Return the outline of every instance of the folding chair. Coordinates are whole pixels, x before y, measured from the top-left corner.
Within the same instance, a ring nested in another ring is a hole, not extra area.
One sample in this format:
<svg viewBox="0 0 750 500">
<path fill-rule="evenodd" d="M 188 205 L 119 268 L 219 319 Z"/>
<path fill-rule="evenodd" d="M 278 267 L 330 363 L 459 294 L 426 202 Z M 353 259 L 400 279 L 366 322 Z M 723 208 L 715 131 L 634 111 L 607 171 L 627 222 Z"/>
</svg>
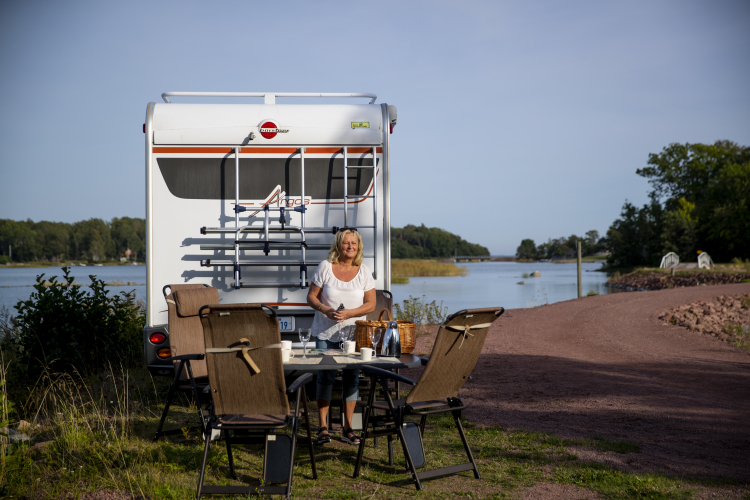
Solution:
<svg viewBox="0 0 750 500">
<path fill-rule="evenodd" d="M 210 392 L 213 400 L 204 437 L 205 443 L 197 494 L 198 500 L 202 494 L 280 494 L 290 498 L 292 486 L 295 453 L 300 423 L 300 401 L 304 407 L 307 436 L 300 439 L 308 442 L 313 478 L 317 478 L 304 384 L 312 379 L 312 374 L 304 374 L 286 388 L 281 356 L 281 340 L 278 320 L 275 310 L 264 304 L 239 304 L 223 305 L 217 304 L 202 307 L 200 314 L 204 332 L 206 359 Z M 208 454 L 215 431 L 222 433 L 226 442 L 230 477 L 236 478 L 232 450 L 232 444 L 265 444 L 263 479 L 265 483 L 286 483 L 286 486 L 207 486 L 203 485 Z M 287 394 L 294 394 L 296 399 L 294 410 L 291 414 Z M 278 433 L 287 428 L 291 433 Z"/>
<path fill-rule="evenodd" d="M 353 477 L 358 477 L 367 439 L 387 436 L 390 444 L 394 434 L 398 436 L 403 448 L 407 466 L 412 475 L 417 490 L 422 490 L 421 481 L 472 470 L 478 480 L 480 476 L 460 420 L 462 410 L 467 406 L 456 396 L 475 366 L 483 346 L 490 325 L 504 312 L 504 308 L 486 308 L 460 311 L 448 317 L 440 326 L 430 359 L 422 359 L 426 367 L 417 383 L 393 372 L 365 365 L 362 372 L 371 377 L 371 388 L 364 417 L 364 432 L 359 448 Z M 469 462 L 430 470 L 416 471 L 426 465 L 422 440 L 428 415 L 451 412 Z M 389 380 L 404 382 L 414 386 L 406 398 L 393 400 L 388 387 Z M 376 383 L 383 389 L 384 401 L 375 401 Z M 412 422 L 405 422 L 405 416 L 416 415 L 422 417 L 419 426 Z M 377 409 L 386 413 L 381 417 L 371 415 Z M 390 464 L 394 457 L 389 453 Z"/>
<path fill-rule="evenodd" d="M 374 310 L 366 315 L 366 321 L 375 321 L 379 320 L 379 316 L 382 310 L 387 309 L 392 315 L 393 303 L 393 297 L 390 291 L 386 290 L 376 290 L 376 306 Z"/>
<path fill-rule="evenodd" d="M 174 363 L 175 375 L 169 390 L 167 400 L 153 441 L 162 436 L 182 433 L 182 428 L 161 431 L 166 418 L 176 390 L 184 391 L 191 397 L 197 409 L 200 423 L 198 427 L 190 427 L 205 432 L 205 409 L 201 409 L 201 401 L 208 399 L 206 404 L 210 404 L 210 396 L 201 396 L 203 388 L 207 385 L 207 373 L 204 352 L 203 330 L 198 313 L 201 306 L 219 302 L 218 289 L 202 284 L 184 284 L 180 285 L 167 285 L 162 289 L 168 308 L 168 329 L 172 357 L 165 359 Z"/>
</svg>

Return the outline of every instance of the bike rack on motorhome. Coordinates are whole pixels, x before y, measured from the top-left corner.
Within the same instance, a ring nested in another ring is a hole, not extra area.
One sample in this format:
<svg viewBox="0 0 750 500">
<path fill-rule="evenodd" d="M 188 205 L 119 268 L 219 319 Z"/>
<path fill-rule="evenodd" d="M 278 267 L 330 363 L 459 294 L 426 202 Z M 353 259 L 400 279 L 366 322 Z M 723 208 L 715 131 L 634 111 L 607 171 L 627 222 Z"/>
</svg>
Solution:
<svg viewBox="0 0 750 500">
<path fill-rule="evenodd" d="M 217 287 L 222 303 L 264 302 L 275 307 L 281 320 L 282 336 L 295 341 L 297 329 L 311 326 L 313 311 L 305 304 L 309 278 L 317 265 L 325 258 L 336 233 L 341 227 L 355 227 L 363 238 L 366 264 L 371 269 L 378 289 L 390 290 L 389 140 L 397 119 L 395 106 L 384 104 L 375 106 L 375 94 L 352 94 L 171 92 L 162 94 L 165 104 L 149 103 L 144 130 L 146 134 L 147 262 L 147 317 L 144 340 L 147 365 L 153 374 L 172 375 L 172 364 L 161 360 L 169 355 L 166 309 L 161 291 L 166 284 L 199 283 Z M 172 104 L 169 98 L 178 96 L 193 97 L 264 97 L 264 104 Z M 276 104 L 276 98 L 369 98 L 369 104 Z"/>
</svg>

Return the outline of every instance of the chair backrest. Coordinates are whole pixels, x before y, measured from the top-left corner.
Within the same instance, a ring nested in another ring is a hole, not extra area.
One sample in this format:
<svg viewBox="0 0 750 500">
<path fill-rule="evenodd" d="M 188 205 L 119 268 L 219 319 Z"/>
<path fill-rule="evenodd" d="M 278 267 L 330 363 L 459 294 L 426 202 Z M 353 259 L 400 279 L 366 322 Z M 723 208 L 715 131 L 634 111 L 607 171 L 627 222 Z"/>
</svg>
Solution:
<svg viewBox="0 0 750 500">
<path fill-rule="evenodd" d="M 442 400 L 457 396 L 459 390 L 473 371 L 484 344 L 489 327 L 504 311 L 503 307 L 463 310 L 448 317 L 440 326 L 428 364 L 417 383 L 406 398 L 406 404 L 423 401 Z"/>
<path fill-rule="evenodd" d="M 180 284 L 165 286 L 164 293 L 169 287 L 170 293 L 165 296 L 168 308 L 168 325 L 170 348 L 174 356 L 190 354 L 204 354 L 204 347 L 203 330 L 198 313 L 201 306 L 208 304 L 214 304 L 219 302 L 218 290 L 213 287 L 207 287 L 201 284 Z M 205 377 L 207 373 L 205 361 L 191 361 L 191 367 L 194 377 Z M 184 381 L 189 379 L 187 370 L 183 370 L 180 378 Z M 175 360 L 174 364 L 176 369 L 179 362 Z"/>
<path fill-rule="evenodd" d="M 366 321 L 375 321 L 379 320 L 380 313 L 383 309 L 387 309 L 392 316 L 393 298 L 391 292 L 386 290 L 376 290 L 376 305 L 375 310 L 370 313 L 366 314 Z"/>
<path fill-rule="evenodd" d="M 278 318 L 271 307 L 261 304 L 216 304 L 202 309 L 201 316 L 205 340 L 207 369 L 214 409 L 216 415 L 237 414 L 276 415 L 288 416 L 289 409 L 280 348 L 281 339 Z M 213 353 L 212 349 L 247 347 L 240 339 L 249 339 L 248 354 L 259 370 L 256 374 L 250 367 L 241 350 Z"/>
</svg>

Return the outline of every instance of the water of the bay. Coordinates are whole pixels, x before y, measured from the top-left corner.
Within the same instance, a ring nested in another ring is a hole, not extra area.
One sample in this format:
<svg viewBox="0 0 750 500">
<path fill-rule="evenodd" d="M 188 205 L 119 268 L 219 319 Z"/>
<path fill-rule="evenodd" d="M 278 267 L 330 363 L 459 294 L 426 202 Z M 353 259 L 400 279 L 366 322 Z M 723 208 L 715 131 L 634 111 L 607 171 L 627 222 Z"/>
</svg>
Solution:
<svg viewBox="0 0 750 500">
<path fill-rule="evenodd" d="M 575 263 L 545 263 L 485 262 L 457 264 L 467 269 L 467 275 L 462 277 L 417 277 L 409 278 L 409 284 L 398 285 L 394 284 L 391 289 L 394 296 L 394 303 L 399 303 L 410 297 L 424 297 L 427 302 L 435 301 L 448 308 L 449 313 L 463 309 L 487 307 L 525 308 L 577 298 L 577 272 Z M 582 263 L 582 293 L 586 296 L 591 290 L 599 294 L 607 294 L 613 291 L 603 285 L 607 280 L 606 273 L 596 271 L 601 268 L 602 263 Z M 542 276 L 537 278 L 523 278 L 524 273 L 530 274 L 538 270 Z"/>
<path fill-rule="evenodd" d="M 411 297 L 425 297 L 427 301 L 443 302 L 450 312 L 466 308 L 490 307 L 523 308 L 572 299 L 577 297 L 576 264 L 494 262 L 457 264 L 468 269 L 468 275 L 461 277 L 413 277 L 408 284 L 392 285 L 395 302 L 399 303 Z M 137 298 L 146 300 L 146 266 L 71 267 L 71 273 L 80 284 L 90 284 L 89 275 L 93 274 L 107 283 L 118 282 L 136 284 L 121 286 L 117 285 L 107 286 L 112 293 L 135 291 Z M 60 268 L 0 268 L 0 305 L 15 313 L 13 306 L 20 300 L 28 300 L 37 275 L 44 273 L 47 280 L 56 275 L 61 282 L 62 272 Z M 603 272 L 594 272 L 601 267 L 601 263 L 584 263 L 582 276 L 583 282 L 583 294 L 593 291 L 599 294 L 607 294 L 611 291 L 604 285 L 608 277 Z M 523 273 L 530 274 L 535 271 L 542 273 L 540 278 L 523 278 Z M 516 283 L 523 281 L 522 285 Z"/>
<path fill-rule="evenodd" d="M 129 293 L 135 290 L 137 299 L 146 299 L 146 266 L 140 265 L 138 266 L 100 266 L 70 267 L 70 273 L 80 285 L 88 285 L 92 282 L 88 275 L 93 275 L 107 283 L 120 282 L 126 284 L 123 286 L 115 285 L 107 286 L 107 290 L 113 293 L 125 292 Z M 16 312 L 13 307 L 20 300 L 28 300 L 31 294 L 38 275 L 44 274 L 44 280 L 51 280 L 52 276 L 57 276 L 56 281 L 64 281 L 62 269 L 58 267 L 42 268 L 0 268 L 0 305 L 9 310 L 13 316 Z M 126 285 L 130 282 L 136 285 Z"/>
</svg>

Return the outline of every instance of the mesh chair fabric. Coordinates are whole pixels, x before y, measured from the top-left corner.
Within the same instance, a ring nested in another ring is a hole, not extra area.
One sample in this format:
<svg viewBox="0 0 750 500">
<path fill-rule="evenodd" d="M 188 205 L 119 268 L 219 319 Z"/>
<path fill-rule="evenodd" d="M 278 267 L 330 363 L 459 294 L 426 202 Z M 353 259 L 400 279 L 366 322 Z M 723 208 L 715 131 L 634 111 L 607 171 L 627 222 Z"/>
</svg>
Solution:
<svg viewBox="0 0 750 500">
<path fill-rule="evenodd" d="M 170 347 L 173 356 L 192 354 L 204 354 L 203 330 L 197 310 L 191 315 L 180 314 L 180 309 L 184 312 L 190 311 L 188 307 L 178 308 L 179 303 L 198 303 L 202 305 L 218 303 L 219 299 L 217 288 L 200 285 L 187 284 L 189 285 L 170 285 L 171 293 L 166 297 L 168 308 L 168 324 Z M 191 361 L 191 368 L 195 378 L 208 376 L 205 361 L 201 360 Z M 187 370 L 183 370 L 180 377 L 181 382 L 189 380 Z M 175 361 L 174 365 L 176 370 L 180 361 Z"/>
<path fill-rule="evenodd" d="M 250 355 L 260 371 L 256 375 L 251 371 L 243 358 L 241 351 L 225 353 L 206 353 L 206 362 L 215 412 L 218 415 L 237 414 L 242 415 L 289 415 L 289 408 L 280 349 L 258 349 L 250 351 Z M 265 313 L 259 304 L 231 304 L 227 305 L 215 304 L 204 310 L 201 316 L 205 341 L 205 349 L 240 347 L 239 339 L 244 338 L 249 340 L 250 348 L 260 347 L 281 342 L 278 319 Z"/>
<path fill-rule="evenodd" d="M 450 397 L 457 397 L 459 391 L 473 370 L 483 347 L 489 327 L 470 330 L 471 335 L 465 335 L 465 327 L 476 325 L 493 323 L 498 318 L 497 311 L 503 311 L 502 307 L 467 310 L 455 315 L 442 324 L 438 332 L 430 359 L 417 384 L 407 396 L 405 403 L 411 405 L 430 400 L 444 400 Z M 462 327 L 460 332 L 446 328 L 447 326 Z"/>
<path fill-rule="evenodd" d="M 366 321 L 378 321 L 382 310 L 385 309 L 392 315 L 393 302 L 393 298 L 390 292 L 385 290 L 376 290 L 376 303 L 375 310 L 371 312 L 366 315 Z"/>
</svg>

